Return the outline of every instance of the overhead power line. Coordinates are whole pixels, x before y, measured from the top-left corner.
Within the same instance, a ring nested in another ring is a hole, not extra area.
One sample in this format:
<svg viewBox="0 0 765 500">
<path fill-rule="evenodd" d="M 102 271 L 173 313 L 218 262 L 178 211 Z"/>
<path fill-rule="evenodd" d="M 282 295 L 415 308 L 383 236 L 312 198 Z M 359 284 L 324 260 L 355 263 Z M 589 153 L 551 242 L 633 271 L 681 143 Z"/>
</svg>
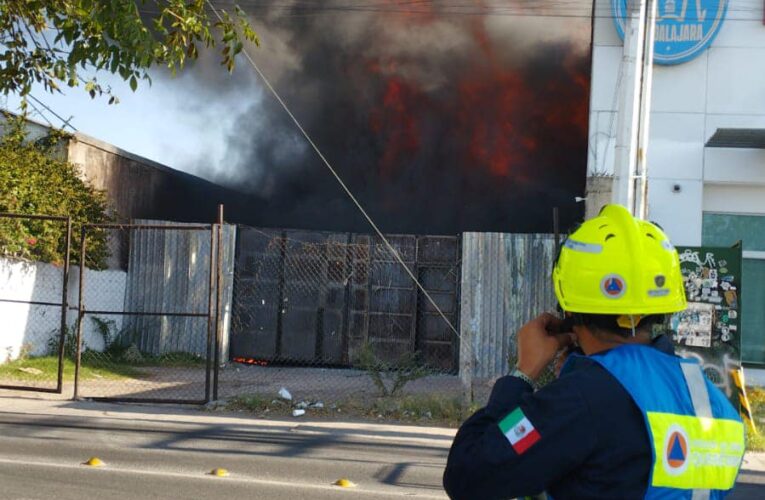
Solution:
<svg viewBox="0 0 765 500">
<path fill-rule="evenodd" d="M 29 97 L 62 122 L 61 128 L 64 129 L 68 126 L 72 131 L 77 132 L 77 130 L 70 122 L 73 118 L 73 116 L 67 119 L 65 119 L 58 114 L 46 104 L 38 99 L 32 94 L 28 94 Z M 46 120 L 50 125 L 50 121 L 46 119 Z"/>
</svg>

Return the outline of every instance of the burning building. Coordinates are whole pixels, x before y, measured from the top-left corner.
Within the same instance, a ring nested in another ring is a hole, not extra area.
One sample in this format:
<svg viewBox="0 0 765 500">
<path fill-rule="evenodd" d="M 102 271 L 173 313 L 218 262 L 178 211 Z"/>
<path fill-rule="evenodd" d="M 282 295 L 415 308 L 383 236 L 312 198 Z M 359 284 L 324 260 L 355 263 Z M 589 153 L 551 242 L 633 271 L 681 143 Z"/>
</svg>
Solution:
<svg viewBox="0 0 765 500">
<path fill-rule="evenodd" d="M 308 133 L 385 233 L 455 234 L 464 231 L 550 232 L 552 207 L 561 206 L 562 228 L 582 216 L 574 198 L 584 193 L 587 152 L 591 27 L 590 2 L 484 2 L 468 4 L 449 2 L 291 2 L 275 1 L 241 4 L 254 20 L 263 45 L 251 52 Z M 247 190 L 256 199 L 248 223 L 261 226 L 368 232 L 369 227 L 275 100 L 252 82 L 230 129 L 224 173 L 215 181 Z M 210 78 L 202 60 L 191 76 L 210 89 Z"/>
</svg>

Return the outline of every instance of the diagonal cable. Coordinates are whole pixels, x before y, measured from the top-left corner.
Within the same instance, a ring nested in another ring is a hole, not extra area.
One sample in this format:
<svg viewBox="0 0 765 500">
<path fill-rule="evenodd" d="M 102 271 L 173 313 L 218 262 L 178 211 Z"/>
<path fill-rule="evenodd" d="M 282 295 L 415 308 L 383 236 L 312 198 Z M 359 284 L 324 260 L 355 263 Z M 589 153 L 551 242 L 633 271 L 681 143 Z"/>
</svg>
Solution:
<svg viewBox="0 0 765 500">
<path fill-rule="evenodd" d="M 379 237 L 396 260 L 403 268 L 419 289 L 457 337 L 461 339 L 460 334 L 406 264 L 399 254 L 366 211 L 358 200 L 302 126 L 267 78 L 244 47 L 242 52 L 277 101 L 330 172 Z M 223 23 L 223 18 L 210 0 L 205 0 L 219 20 Z"/>
</svg>

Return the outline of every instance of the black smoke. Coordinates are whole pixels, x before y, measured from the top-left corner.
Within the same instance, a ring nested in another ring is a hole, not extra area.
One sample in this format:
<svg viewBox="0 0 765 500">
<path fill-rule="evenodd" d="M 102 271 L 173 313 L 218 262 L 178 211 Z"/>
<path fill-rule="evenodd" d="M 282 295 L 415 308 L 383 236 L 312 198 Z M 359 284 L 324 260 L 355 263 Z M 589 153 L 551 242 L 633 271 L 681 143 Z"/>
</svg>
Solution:
<svg viewBox="0 0 765 500">
<path fill-rule="evenodd" d="M 306 130 L 383 231 L 391 233 L 453 234 L 465 231 L 550 232 L 553 206 L 560 206 L 563 228 L 580 218 L 582 209 L 573 199 L 583 194 L 587 157 L 587 125 L 590 61 L 589 19 L 566 21 L 566 28 L 554 18 L 533 18 L 534 27 L 529 27 L 529 17 L 482 15 L 457 15 L 434 8 L 414 14 L 398 11 L 352 12 L 338 10 L 310 13 L 301 2 L 290 6 L 282 2 L 261 2 L 253 13 L 263 46 L 250 51 Z M 369 232 L 369 226 L 275 100 L 257 83 L 242 57 L 233 79 L 224 84 L 215 71 L 200 71 L 207 63 L 203 60 L 191 75 L 209 93 L 240 92 L 245 89 L 228 135 L 226 160 L 214 180 L 250 195 L 229 217 L 251 225 L 326 230 Z"/>
</svg>

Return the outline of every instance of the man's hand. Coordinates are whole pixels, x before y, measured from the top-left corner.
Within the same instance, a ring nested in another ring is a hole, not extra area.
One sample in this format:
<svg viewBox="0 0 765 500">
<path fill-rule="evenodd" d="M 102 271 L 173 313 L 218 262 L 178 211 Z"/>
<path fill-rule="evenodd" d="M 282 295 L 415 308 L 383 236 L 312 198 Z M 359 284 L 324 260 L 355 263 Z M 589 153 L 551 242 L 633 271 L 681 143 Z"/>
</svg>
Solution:
<svg viewBox="0 0 765 500">
<path fill-rule="evenodd" d="M 565 332 L 557 333 L 563 321 L 549 313 L 544 313 L 526 324 L 519 331 L 517 335 L 517 345 L 518 359 L 517 368 L 532 379 L 537 380 L 547 366 L 553 361 L 557 352 L 572 343 L 575 339 L 575 335 L 571 332 Z"/>
</svg>

